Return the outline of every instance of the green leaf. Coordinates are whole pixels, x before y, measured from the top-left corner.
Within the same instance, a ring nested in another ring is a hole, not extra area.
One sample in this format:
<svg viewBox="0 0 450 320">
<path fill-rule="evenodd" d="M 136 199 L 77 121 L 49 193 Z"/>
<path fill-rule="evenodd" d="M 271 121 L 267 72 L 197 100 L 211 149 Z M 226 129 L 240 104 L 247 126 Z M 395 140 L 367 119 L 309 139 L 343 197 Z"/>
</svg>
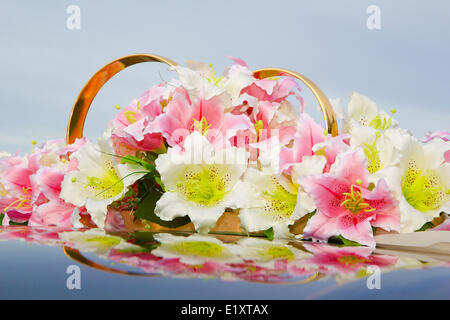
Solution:
<svg viewBox="0 0 450 320">
<path fill-rule="evenodd" d="M 428 229 L 433 228 L 434 226 L 432 222 L 428 222 L 424 224 L 420 229 L 416 230 L 417 231 L 424 231 Z"/>
<path fill-rule="evenodd" d="M 316 214 L 317 210 L 316 208 L 315 210 L 309 213 L 308 214 L 308 221 L 310 219 Z"/>
<path fill-rule="evenodd" d="M 3 217 L 4 219 L 4 214 L 0 214 L 0 225 L 2 225 Z"/>
<path fill-rule="evenodd" d="M 156 170 L 154 165 L 149 163 L 146 161 L 134 156 L 128 155 L 123 157 L 122 156 L 121 162 L 124 163 L 137 164 L 143 167 L 149 171 L 151 172 Z"/>
<path fill-rule="evenodd" d="M 272 241 L 274 238 L 274 232 L 272 227 L 268 229 L 263 231 L 264 235 L 266 236 L 268 240 Z"/>
<path fill-rule="evenodd" d="M 9 221 L 9 225 L 12 226 L 26 226 L 28 225 L 28 221 L 22 223 L 11 221 Z"/>
<path fill-rule="evenodd" d="M 335 241 L 339 242 L 344 246 L 363 246 L 357 242 L 349 240 L 345 238 L 341 235 L 340 235 L 330 238 L 330 242 L 334 242 Z"/>
<path fill-rule="evenodd" d="M 155 184 L 147 193 L 139 204 L 138 209 L 134 212 L 134 216 L 137 218 L 153 222 L 165 227 L 172 228 L 183 226 L 191 221 L 187 216 L 182 217 L 178 217 L 171 221 L 166 221 L 161 219 L 155 214 L 154 210 L 156 206 L 156 202 L 160 199 L 162 195 L 161 191 L 157 189 Z"/>
</svg>

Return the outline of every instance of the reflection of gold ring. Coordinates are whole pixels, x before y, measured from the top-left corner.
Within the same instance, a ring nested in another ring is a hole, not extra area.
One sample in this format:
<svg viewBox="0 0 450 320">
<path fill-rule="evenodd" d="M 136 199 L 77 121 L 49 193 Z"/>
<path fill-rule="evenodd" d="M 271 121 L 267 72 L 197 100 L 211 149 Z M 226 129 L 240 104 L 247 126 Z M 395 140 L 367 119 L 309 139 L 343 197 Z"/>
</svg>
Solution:
<svg viewBox="0 0 450 320">
<path fill-rule="evenodd" d="M 266 284 L 287 285 L 296 285 L 307 284 L 320 279 L 324 277 L 326 275 L 324 274 L 319 272 L 315 272 L 314 274 L 305 279 L 298 280 L 294 281 L 276 281 L 266 282 L 262 280 L 249 280 L 249 282 L 259 283 Z"/>
<path fill-rule="evenodd" d="M 83 137 L 83 130 L 85 121 L 90 105 L 97 94 L 104 84 L 116 74 L 122 70 L 134 64 L 145 62 L 160 62 L 172 66 L 178 65 L 174 61 L 161 56 L 150 54 L 136 54 L 122 57 L 111 62 L 106 65 L 94 74 L 84 87 L 77 98 L 72 110 L 68 123 L 66 139 L 67 144 L 73 143 L 75 139 Z M 338 135 L 338 128 L 333 109 L 325 94 L 320 90 L 316 84 L 306 77 L 296 72 L 284 69 L 276 68 L 265 68 L 254 72 L 255 78 L 261 79 L 274 76 L 292 76 L 306 84 L 318 101 L 324 117 L 326 131 L 334 136 Z"/>
<path fill-rule="evenodd" d="M 81 254 L 78 250 L 65 246 L 63 246 L 63 250 L 66 256 L 79 263 L 93 268 L 99 270 L 117 274 L 136 276 L 147 277 L 159 277 L 162 275 L 156 274 L 150 274 L 140 273 L 122 270 L 111 268 L 95 262 L 87 258 Z"/>
<path fill-rule="evenodd" d="M 113 268 L 97 263 L 89 259 L 84 256 L 76 249 L 70 248 L 72 247 L 63 246 L 63 250 L 66 256 L 75 261 L 86 266 L 102 271 L 110 272 L 110 273 L 142 277 L 161 277 L 161 274 L 150 274 L 127 271 Z M 241 279 L 247 282 L 283 285 L 295 285 L 306 284 L 317 280 L 323 277 L 324 275 L 318 272 L 316 272 L 311 276 L 305 279 L 294 281 L 278 281 L 266 282 L 262 280 L 251 280 Z"/>
</svg>

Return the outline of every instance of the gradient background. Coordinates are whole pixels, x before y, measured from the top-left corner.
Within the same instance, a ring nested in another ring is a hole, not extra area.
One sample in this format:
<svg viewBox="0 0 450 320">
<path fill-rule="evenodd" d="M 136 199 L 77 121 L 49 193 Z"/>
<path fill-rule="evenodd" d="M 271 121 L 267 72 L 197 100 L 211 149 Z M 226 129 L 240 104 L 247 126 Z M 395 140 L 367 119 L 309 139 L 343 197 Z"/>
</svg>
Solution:
<svg viewBox="0 0 450 320">
<path fill-rule="evenodd" d="M 370 97 L 386 110 L 395 107 L 399 111 L 396 116 L 402 127 L 408 128 L 419 138 L 428 130 L 448 130 L 450 115 L 450 63 L 448 59 L 450 55 L 450 1 L 367 1 L 363 0 L 275 1 L 146 1 L 117 2 L 96 0 L 48 1 L 11 1 L 1 0 L 0 5 L 0 151 L 25 153 L 31 149 L 31 142 L 64 137 L 67 122 L 74 100 L 85 83 L 101 66 L 118 57 L 133 53 L 154 53 L 168 57 L 180 63 L 186 60 L 195 60 L 213 63 L 218 73 L 230 63 L 226 56 L 242 57 L 253 69 L 272 66 L 288 68 L 305 74 L 320 86 L 329 98 L 342 98 L 346 104 L 350 91 L 357 91 Z M 115 113 L 114 104 L 125 105 L 133 98 L 163 79 L 169 80 L 171 75 L 166 75 L 166 67 L 154 64 L 143 64 L 123 71 L 109 82 L 95 99 L 87 120 L 85 133 L 90 139 L 99 136 Z M 377 4 L 381 10 L 381 30 L 369 30 L 366 26 L 367 6 Z M 66 28 L 67 7 L 73 4 L 81 8 L 81 30 L 70 30 Z M 315 104 L 307 95 L 307 102 L 310 106 Z"/>
</svg>

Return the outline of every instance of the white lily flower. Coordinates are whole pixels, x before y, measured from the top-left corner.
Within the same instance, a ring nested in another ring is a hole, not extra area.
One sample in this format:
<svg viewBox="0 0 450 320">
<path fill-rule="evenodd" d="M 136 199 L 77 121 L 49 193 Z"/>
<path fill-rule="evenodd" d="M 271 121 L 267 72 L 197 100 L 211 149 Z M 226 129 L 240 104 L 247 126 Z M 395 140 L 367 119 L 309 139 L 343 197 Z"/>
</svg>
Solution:
<svg viewBox="0 0 450 320">
<path fill-rule="evenodd" d="M 250 196 L 247 198 L 248 204 L 248 208 L 241 208 L 239 212 L 239 216 L 241 224 L 248 232 L 256 232 L 273 228 L 274 236 L 278 238 L 283 237 L 293 237 L 289 230 L 289 225 L 295 222 L 293 215 L 297 202 L 297 192 L 298 188 L 291 182 L 289 178 L 283 175 L 278 177 L 276 174 L 261 171 L 253 168 L 249 168 L 244 176 L 243 180 L 248 189 L 246 193 Z"/>
<path fill-rule="evenodd" d="M 304 156 L 301 163 L 298 163 L 293 166 L 291 177 L 293 183 L 297 185 L 301 177 L 312 175 L 317 175 L 322 174 L 327 161 L 325 157 L 320 155 L 315 155 L 313 156 Z M 297 204 L 292 217 L 295 221 L 310 213 L 317 209 L 315 203 L 314 199 L 304 190 L 301 184 L 297 192 Z"/>
<path fill-rule="evenodd" d="M 246 67 L 239 65 L 235 65 L 227 69 L 223 76 L 217 77 L 211 64 L 192 61 L 186 61 L 188 67 L 176 66 L 172 68 L 178 72 L 179 80 L 172 83 L 175 85 L 181 85 L 189 91 L 194 90 L 198 93 L 203 93 L 206 100 L 207 100 L 215 96 L 221 96 L 224 101 L 229 100 L 229 102 L 224 104 L 226 109 L 232 105 L 236 105 L 240 97 L 240 93 L 243 88 L 252 84 L 254 80 L 253 73 Z"/>
<path fill-rule="evenodd" d="M 247 168 L 248 162 L 248 154 L 243 148 L 228 147 L 224 149 L 214 150 L 208 139 L 196 130 L 184 140 L 184 152 L 180 147 L 169 148 L 167 153 L 159 155 L 155 162 L 157 171 L 159 172 L 166 191 L 158 201 L 156 205 L 155 212 L 162 220 L 170 221 L 177 217 L 188 215 L 199 233 L 207 233 L 215 224 L 226 208 L 236 209 L 245 206 L 247 201 L 246 197 L 248 196 L 240 178 Z"/>
<path fill-rule="evenodd" d="M 388 128 L 384 130 L 378 130 L 372 127 L 364 126 L 352 121 L 353 123 L 350 138 L 350 149 L 355 150 L 362 147 L 367 158 L 367 168 L 370 173 L 373 173 L 384 168 L 398 165 L 400 161 L 400 155 L 411 135 L 406 131 L 400 128 Z"/>
<path fill-rule="evenodd" d="M 113 149 L 111 139 L 105 134 L 99 140 L 98 145 L 95 145 L 88 141 L 77 151 L 71 155 L 78 161 L 78 170 L 72 171 L 66 174 L 62 183 L 60 197 L 67 202 L 79 207 L 85 206 L 92 219 L 98 227 L 103 228 L 107 210 L 107 206 L 113 202 L 122 198 L 127 191 L 129 186 L 145 175 L 147 172 L 142 166 L 131 164 L 120 164 L 120 158 L 113 155 Z"/>
<path fill-rule="evenodd" d="M 223 80 L 219 83 L 223 88 L 230 96 L 232 101 L 232 105 L 237 105 L 238 102 L 241 96 L 241 90 L 246 87 L 252 84 L 255 80 L 252 71 L 245 67 L 240 65 L 234 65 L 226 70 Z"/>
<path fill-rule="evenodd" d="M 107 234 L 101 229 L 89 229 L 85 231 L 74 231 L 60 232 L 58 235 L 60 239 L 64 241 L 68 245 L 84 252 L 92 252 L 98 255 L 105 256 L 113 249 L 120 250 L 141 251 L 143 248 L 127 242 L 123 239 L 119 237 Z"/>
<path fill-rule="evenodd" d="M 309 175 L 322 174 L 327 159 L 323 156 L 304 156 L 302 162 L 294 165 L 290 179 L 287 175 L 279 174 L 279 154 L 280 144 L 268 138 L 268 143 L 260 147 L 261 153 L 258 159 L 260 169 L 249 168 L 244 176 L 243 180 L 246 187 L 249 188 L 248 207 L 240 209 L 239 215 L 242 226 L 249 232 L 255 232 L 273 228 L 275 238 L 289 238 L 293 236 L 289 230 L 289 225 L 291 225 L 297 220 L 316 209 L 313 199 L 299 186 L 298 181 L 299 177 Z"/>
<path fill-rule="evenodd" d="M 341 110 L 338 112 L 343 118 L 343 133 L 349 133 L 352 131 L 354 122 L 356 122 L 363 126 L 368 126 L 379 129 L 385 125 L 396 127 L 398 125 L 397 121 L 393 120 L 390 116 L 383 111 L 379 111 L 375 102 L 367 97 L 356 92 L 351 92 L 350 99 L 347 111 Z M 395 114 L 395 108 L 391 111 Z"/>
<path fill-rule="evenodd" d="M 439 216 L 441 212 L 450 212 L 450 164 L 445 162 L 444 153 L 450 149 L 450 142 L 436 140 L 423 145 L 413 137 L 411 137 L 400 160 L 400 164 L 395 167 L 390 167 L 379 171 L 374 174 L 372 179 L 384 178 L 392 191 L 399 201 L 401 213 L 402 232 L 412 232 L 418 229 L 434 218 Z"/>
<path fill-rule="evenodd" d="M 230 246 L 212 236 L 194 234 L 188 237 L 182 236 L 177 236 L 166 233 L 155 234 L 154 239 L 162 244 L 152 251 L 152 254 L 164 258 L 179 258 L 180 262 L 192 265 L 199 265 L 211 261 L 226 263 L 236 263 L 241 262 L 240 258 L 237 256 L 230 250 Z"/>
</svg>

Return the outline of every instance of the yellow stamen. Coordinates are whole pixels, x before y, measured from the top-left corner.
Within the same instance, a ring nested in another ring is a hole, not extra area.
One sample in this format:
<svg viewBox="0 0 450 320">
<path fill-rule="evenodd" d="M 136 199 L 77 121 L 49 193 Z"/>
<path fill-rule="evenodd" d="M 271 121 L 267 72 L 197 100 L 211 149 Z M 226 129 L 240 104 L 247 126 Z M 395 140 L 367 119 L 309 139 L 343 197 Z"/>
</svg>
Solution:
<svg viewBox="0 0 450 320">
<path fill-rule="evenodd" d="M 339 205 L 344 206 L 344 207 L 355 215 L 362 211 L 367 212 L 371 212 L 375 210 L 375 208 L 371 207 L 370 204 L 366 203 L 364 197 L 363 199 L 362 194 L 358 187 L 354 188 L 353 184 L 349 193 L 343 193 L 344 197 L 345 195 L 345 200 Z"/>
<path fill-rule="evenodd" d="M 135 117 L 136 116 L 136 112 L 131 111 L 127 111 L 123 113 L 125 114 L 124 115 L 130 123 L 131 124 L 136 122 L 137 121 Z"/>
</svg>

